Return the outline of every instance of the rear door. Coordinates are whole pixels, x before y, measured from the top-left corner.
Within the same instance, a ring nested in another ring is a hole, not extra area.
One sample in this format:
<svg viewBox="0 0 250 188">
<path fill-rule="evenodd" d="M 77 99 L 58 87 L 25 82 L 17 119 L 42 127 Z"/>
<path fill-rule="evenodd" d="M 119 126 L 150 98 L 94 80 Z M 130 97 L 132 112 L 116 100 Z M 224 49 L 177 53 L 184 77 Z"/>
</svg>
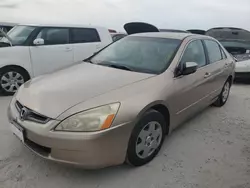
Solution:
<svg viewBox="0 0 250 188">
<path fill-rule="evenodd" d="M 87 58 L 92 55 L 103 47 L 101 44 L 101 39 L 98 32 L 95 28 L 71 28 L 71 42 L 73 46 L 73 61 L 76 62 L 81 61 Z"/>
<path fill-rule="evenodd" d="M 226 55 L 220 46 L 216 41 L 212 40 L 204 40 L 205 50 L 206 48 L 207 56 L 209 61 L 209 65 L 207 66 L 206 77 L 208 83 L 207 86 L 209 88 L 210 92 L 210 98 L 217 97 L 221 90 L 225 82 L 228 77 L 228 71 L 227 71 L 229 64 Z"/>
<path fill-rule="evenodd" d="M 50 27 L 46 28 L 42 28 L 41 30 L 35 38 L 40 38 L 44 40 L 44 45 L 34 46 L 30 46 L 30 52 L 35 77 L 36 76 L 47 73 L 53 72 L 57 70 L 68 66 L 72 64 L 73 62 L 73 51 L 72 46 L 69 42 L 69 29 L 67 28 L 59 28 Z"/>
</svg>

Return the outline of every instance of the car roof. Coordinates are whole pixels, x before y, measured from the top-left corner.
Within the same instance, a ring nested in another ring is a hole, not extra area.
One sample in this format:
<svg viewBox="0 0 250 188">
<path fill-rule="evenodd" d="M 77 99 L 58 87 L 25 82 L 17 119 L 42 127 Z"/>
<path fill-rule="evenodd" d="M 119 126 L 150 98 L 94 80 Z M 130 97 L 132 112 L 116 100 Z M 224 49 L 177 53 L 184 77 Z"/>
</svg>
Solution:
<svg viewBox="0 0 250 188">
<path fill-rule="evenodd" d="M 182 40 L 187 37 L 196 37 L 194 36 L 205 38 L 212 38 L 208 36 L 194 34 L 190 33 L 186 33 L 172 32 L 150 32 L 148 33 L 141 33 L 130 35 L 131 36 L 137 36 L 148 37 L 165 38 L 177 39 Z"/>
<path fill-rule="evenodd" d="M 191 33 L 189 32 L 184 30 L 174 29 L 159 29 L 160 32 L 170 32 L 183 33 Z"/>
<path fill-rule="evenodd" d="M 104 27 L 90 25 L 78 24 L 57 24 L 59 23 L 54 24 L 50 23 L 48 24 L 38 23 L 40 24 L 18 24 L 24 26 L 28 26 L 43 27 L 70 27 L 85 28 L 101 28 L 103 29 Z"/>
<path fill-rule="evenodd" d="M 125 33 L 111 33 L 112 36 L 119 35 L 128 35 Z"/>
<path fill-rule="evenodd" d="M 0 22 L 0 25 L 3 26 L 14 26 L 18 24 L 16 23 L 4 22 Z"/>
</svg>

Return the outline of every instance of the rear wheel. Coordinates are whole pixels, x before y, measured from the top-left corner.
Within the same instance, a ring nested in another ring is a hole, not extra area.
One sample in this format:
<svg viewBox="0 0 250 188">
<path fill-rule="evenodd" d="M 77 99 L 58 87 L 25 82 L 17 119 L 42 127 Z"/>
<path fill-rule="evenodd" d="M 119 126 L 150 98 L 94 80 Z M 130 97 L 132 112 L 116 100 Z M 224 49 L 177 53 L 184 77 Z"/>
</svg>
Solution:
<svg viewBox="0 0 250 188">
<path fill-rule="evenodd" d="M 0 70 L 0 93 L 4 95 L 13 95 L 18 89 L 18 88 L 28 80 L 29 80 L 29 77 L 26 72 L 21 69 L 22 68 L 14 67 L 9 67 L 1 69 Z"/>
<path fill-rule="evenodd" d="M 146 112 L 139 122 L 136 125 L 132 133 L 129 143 L 127 154 L 127 162 L 132 165 L 135 166 L 140 166 L 145 164 L 149 162 L 156 156 L 160 149 L 164 140 L 164 139 L 166 132 L 166 123 L 164 118 L 162 114 L 157 111 L 153 110 L 148 110 L 150 111 Z"/>
<path fill-rule="evenodd" d="M 231 85 L 231 84 L 230 80 L 227 80 L 223 87 L 223 88 L 219 96 L 218 97 L 218 98 L 213 105 L 219 107 L 223 106 L 227 101 L 229 96 Z"/>
</svg>

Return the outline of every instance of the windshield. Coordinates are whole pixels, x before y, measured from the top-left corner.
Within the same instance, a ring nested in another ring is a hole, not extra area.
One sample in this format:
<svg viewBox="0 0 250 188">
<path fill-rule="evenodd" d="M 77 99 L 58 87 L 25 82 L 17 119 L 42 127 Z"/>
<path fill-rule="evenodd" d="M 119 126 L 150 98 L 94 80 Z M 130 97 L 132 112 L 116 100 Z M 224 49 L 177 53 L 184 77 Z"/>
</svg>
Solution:
<svg viewBox="0 0 250 188">
<path fill-rule="evenodd" d="M 31 33 L 35 28 L 36 27 L 28 26 L 17 26 L 15 27 L 11 30 L 8 32 L 8 35 L 11 39 L 12 45 L 23 45 L 24 43 L 27 39 Z M 0 42 L 9 43 L 10 41 L 5 37 L 3 37 L 0 41 Z"/>
<path fill-rule="evenodd" d="M 173 39 L 157 38 L 143 37 L 129 36 L 131 37 L 126 37 L 114 43 L 96 55 L 91 59 L 91 62 L 97 64 L 110 66 L 114 68 L 123 68 L 124 70 L 128 70 L 132 71 L 149 73 L 158 74 L 164 71 L 170 65 L 171 61 L 181 42 L 181 40 Z"/>
</svg>

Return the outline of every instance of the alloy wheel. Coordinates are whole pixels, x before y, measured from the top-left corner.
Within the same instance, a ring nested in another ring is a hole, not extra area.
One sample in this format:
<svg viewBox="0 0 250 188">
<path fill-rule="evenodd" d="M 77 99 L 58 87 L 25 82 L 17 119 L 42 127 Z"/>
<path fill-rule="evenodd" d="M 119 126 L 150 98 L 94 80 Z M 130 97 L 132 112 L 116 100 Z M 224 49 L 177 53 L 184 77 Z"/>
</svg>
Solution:
<svg viewBox="0 0 250 188">
<path fill-rule="evenodd" d="M 231 83 L 227 82 L 224 87 L 222 95 L 222 100 L 224 103 L 227 99 L 229 95 L 230 89 L 230 84 Z"/>
<path fill-rule="evenodd" d="M 144 127 L 140 132 L 137 138 L 136 145 L 136 153 L 139 158 L 144 159 L 152 155 L 156 149 L 160 146 L 163 134 L 163 131 L 161 126 L 158 122 L 152 121 L 154 122 L 150 122 L 146 125 Z"/>
<path fill-rule="evenodd" d="M 25 80 L 24 82 L 24 77 L 19 73 L 14 71 L 10 71 L 8 72 L 3 75 L 2 76 L 0 80 L 1 87 L 6 91 L 8 92 L 12 92 L 12 93 L 16 92 L 21 85 L 24 84 Z"/>
</svg>

